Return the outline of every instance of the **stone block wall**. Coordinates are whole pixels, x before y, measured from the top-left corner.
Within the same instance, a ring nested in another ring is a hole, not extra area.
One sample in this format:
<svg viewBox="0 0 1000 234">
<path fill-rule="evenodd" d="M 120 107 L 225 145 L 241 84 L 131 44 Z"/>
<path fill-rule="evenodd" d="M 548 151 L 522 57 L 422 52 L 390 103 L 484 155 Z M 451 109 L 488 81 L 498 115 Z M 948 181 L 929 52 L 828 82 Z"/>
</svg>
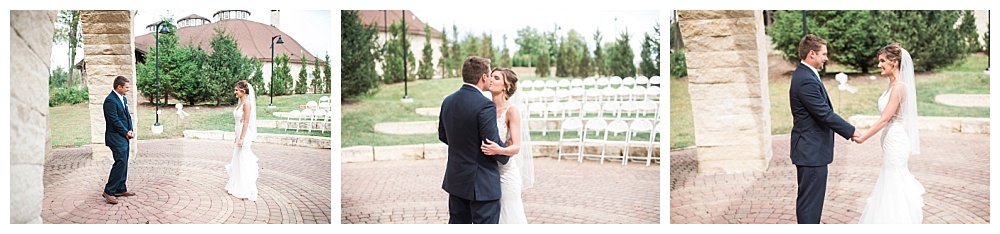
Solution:
<svg viewBox="0 0 1000 234">
<path fill-rule="evenodd" d="M 51 155 L 51 137 L 48 106 L 49 96 L 47 88 L 54 27 L 57 11 L 10 11 L 10 83 L 10 187 L 10 224 L 42 223 L 41 213 L 44 194 L 44 186 L 43 182 L 44 164 Z"/>
<path fill-rule="evenodd" d="M 114 79 L 118 76 L 123 76 L 130 79 L 130 91 L 126 94 L 133 121 L 133 129 L 138 132 L 138 128 L 151 126 L 151 124 L 140 126 L 136 113 L 138 100 L 137 96 L 133 33 L 132 35 L 133 12 L 125 10 L 112 10 L 108 11 L 81 11 L 81 22 L 83 37 L 86 43 L 83 47 L 87 66 L 86 75 L 89 92 L 89 109 L 91 125 L 92 148 L 106 147 L 104 143 L 104 137 L 106 126 L 103 114 L 103 103 L 108 94 L 112 92 Z M 93 155 L 94 159 L 112 159 L 110 151 L 94 151 Z M 134 156 L 137 151 L 136 143 L 133 139 L 130 144 L 130 156 Z"/>
<path fill-rule="evenodd" d="M 769 42 L 765 40 L 763 20 L 761 11 L 678 11 L 679 23 L 686 50 L 689 90 L 695 127 L 695 141 L 698 153 L 699 173 L 723 173 L 765 170 L 772 156 L 771 147 L 770 105 L 767 81 L 767 69 L 766 58 Z"/>
</svg>

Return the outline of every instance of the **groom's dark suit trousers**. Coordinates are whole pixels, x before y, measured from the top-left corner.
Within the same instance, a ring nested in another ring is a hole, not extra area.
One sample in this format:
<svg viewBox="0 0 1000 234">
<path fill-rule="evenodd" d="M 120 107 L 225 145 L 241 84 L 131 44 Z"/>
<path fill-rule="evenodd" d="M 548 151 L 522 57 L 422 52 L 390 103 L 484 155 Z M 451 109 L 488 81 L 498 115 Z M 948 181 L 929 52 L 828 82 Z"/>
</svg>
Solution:
<svg viewBox="0 0 1000 234">
<path fill-rule="evenodd" d="M 825 196 L 827 182 L 828 166 L 800 166 L 796 166 L 797 172 L 798 194 L 796 201 L 796 210 L 797 220 L 799 224 L 819 224 L 821 219 Z"/>
<path fill-rule="evenodd" d="M 485 201 L 479 201 L 463 199 L 454 195 L 449 196 L 450 217 L 449 224 L 497 224 L 499 220 L 501 206 L 499 200 Z M 463 209 L 458 207 L 465 207 Z"/>
</svg>

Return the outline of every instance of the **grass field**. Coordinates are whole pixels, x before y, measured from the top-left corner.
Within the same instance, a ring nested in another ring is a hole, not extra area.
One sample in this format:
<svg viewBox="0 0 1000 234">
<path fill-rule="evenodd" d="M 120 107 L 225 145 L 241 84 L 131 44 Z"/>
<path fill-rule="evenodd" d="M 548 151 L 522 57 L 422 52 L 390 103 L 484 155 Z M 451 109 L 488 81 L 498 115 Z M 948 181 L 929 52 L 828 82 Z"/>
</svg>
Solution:
<svg viewBox="0 0 1000 234">
<path fill-rule="evenodd" d="M 151 127 L 157 120 L 154 106 L 147 103 L 140 103 L 137 111 L 138 125 L 133 127 L 137 132 L 139 140 L 176 138 L 183 137 L 183 130 L 221 130 L 231 132 L 235 130 L 235 122 L 232 112 L 236 106 L 214 106 L 210 105 L 198 106 L 185 106 L 183 110 L 191 115 L 182 120 L 178 116 L 173 105 L 166 107 L 160 108 L 159 122 L 164 126 L 164 132 L 160 134 L 152 134 Z M 83 145 L 91 142 L 90 136 L 91 126 L 89 118 L 90 114 L 86 104 L 70 105 L 50 107 L 50 117 L 53 147 L 70 147 Z M 274 98 L 274 102 L 277 108 L 273 109 L 266 108 L 272 100 L 266 95 L 257 97 L 257 103 L 258 119 L 283 119 L 279 117 L 273 116 L 273 112 L 285 112 L 295 109 L 299 109 L 299 105 L 303 105 L 310 100 L 318 101 L 324 94 L 304 94 L 300 95 L 280 96 Z M 258 128 L 259 133 L 293 134 L 331 137 L 331 132 L 321 133 L 317 131 L 308 132 L 302 131 L 296 132 L 279 129 Z"/>
<path fill-rule="evenodd" d="M 958 107 L 942 105 L 934 102 L 934 97 L 940 94 L 989 94 L 989 75 L 982 72 L 989 60 L 983 55 L 973 55 L 954 65 L 934 72 L 918 73 L 917 78 L 918 116 L 965 117 L 987 118 L 991 115 L 989 108 Z M 858 87 L 859 91 L 853 94 L 837 89 L 838 82 L 833 79 L 835 72 L 829 72 L 823 79 L 835 112 L 845 119 L 854 115 L 878 115 L 877 100 L 887 86 L 888 79 L 877 74 L 857 74 L 850 76 L 849 84 Z M 671 148 L 683 148 L 694 145 L 694 129 L 687 78 L 671 79 L 671 140 Z M 772 77 L 768 83 L 771 105 L 771 116 L 772 134 L 786 134 L 790 132 L 792 123 L 788 100 L 789 78 L 776 78 Z M 876 76 L 876 80 L 869 80 L 870 75 Z"/>
</svg>

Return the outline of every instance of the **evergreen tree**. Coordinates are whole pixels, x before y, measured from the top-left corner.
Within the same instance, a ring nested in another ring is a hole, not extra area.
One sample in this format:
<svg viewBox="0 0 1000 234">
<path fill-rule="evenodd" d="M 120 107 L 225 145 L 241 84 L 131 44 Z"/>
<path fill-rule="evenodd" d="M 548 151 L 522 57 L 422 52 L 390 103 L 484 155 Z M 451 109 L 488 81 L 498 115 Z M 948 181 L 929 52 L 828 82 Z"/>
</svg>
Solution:
<svg viewBox="0 0 1000 234">
<path fill-rule="evenodd" d="M 259 96 L 268 94 L 268 89 L 267 91 L 268 86 L 266 84 L 263 80 L 263 66 L 260 61 L 255 59 L 251 59 L 252 64 L 253 68 L 253 75 L 248 82 L 253 85 L 254 89 L 255 95 Z"/>
<path fill-rule="evenodd" d="M 217 28 L 210 44 L 213 52 L 208 56 L 205 65 L 204 73 L 207 79 L 202 82 L 208 83 L 208 87 L 209 100 L 214 100 L 216 105 L 227 104 L 235 104 L 237 99 L 232 93 L 232 89 L 237 81 L 250 78 L 253 71 L 249 59 L 245 57 L 239 49 L 237 43 L 231 34 L 227 33 L 223 28 Z M 176 77 L 193 77 L 197 75 L 190 74 L 188 75 L 181 75 Z M 184 82 L 186 86 L 196 82 Z M 195 95 L 197 92 L 185 93 L 188 95 Z M 181 69 L 187 71 L 198 70 L 196 69 Z"/>
<path fill-rule="evenodd" d="M 323 82 L 325 86 L 324 93 L 331 93 L 332 81 L 330 62 L 330 57 L 328 53 L 325 55 L 325 59 L 323 63 L 323 76 L 324 82 Z M 374 62 L 372 65 L 374 66 Z"/>
<path fill-rule="evenodd" d="M 503 48 L 501 52 L 500 65 L 500 66 L 504 67 L 509 68 L 513 67 L 512 61 L 509 49 L 506 42 L 508 37 L 504 33 L 503 38 Z"/>
<path fill-rule="evenodd" d="M 451 63 L 450 61 L 452 52 L 450 51 L 449 42 L 448 36 L 446 28 L 442 27 L 441 41 L 441 46 L 439 50 L 441 52 L 441 56 L 438 61 L 438 66 L 441 72 L 441 76 L 445 78 L 450 77 L 455 77 L 454 73 L 452 70 Z"/>
<path fill-rule="evenodd" d="M 419 66 L 418 77 L 422 79 L 430 79 L 434 76 L 433 51 L 431 45 L 431 28 L 426 24 L 424 29 L 425 35 L 425 44 L 423 50 L 422 58 Z"/>
<path fill-rule="evenodd" d="M 314 57 L 313 68 L 314 68 L 311 74 L 313 78 L 311 84 L 311 88 L 313 93 L 323 93 L 325 80 L 322 78 L 322 74 L 320 62 L 318 57 Z"/>
<path fill-rule="evenodd" d="M 550 73 L 550 60 L 548 54 L 548 50 L 543 50 L 545 51 L 538 51 L 537 57 L 539 61 L 538 62 L 535 72 L 536 75 L 540 77 L 548 77 Z"/>
<path fill-rule="evenodd" d="M 295 94 L 305 94 L 308 89 L 308 72 L 307 68 L 309 63 L 305 54 L 302 54 L 300 61 L 301 66 L 298 75 L 298 79 L 296 83 L 295 81 L 295 86 L 294 90 Z"/>
<path fill-rule="evenodd" d="M 619 37 L 615 42 L 613 48 L 610 49 L 611 53 L 610 55 L 609 66 L 611 75 L 622 77 L 630 77 L 636 75 L 636 69 L 633 62 L 634 54 L 629 44 L 630 38 L 627 31 L 621 33 Z"/>
<path fill-rule="evenodd" d="M 292 94 L 293 90 L 293 82 L 289 65 L 288 64 L 290 58 L 287 53 L 283 53 L 272 60 L 275 64 L 274 71 L 274 75 L 272 78 L 272 82 L 274 82 L 274 95 L 287 95 Z"/>
<path fill-rule="evenodd" d="M 403 25 L 399 20 L 390 24 L 389 28 L 390 36 L 386 42 L 386 53 L 384 57 L 382 68 L 383 68 L 383 80 L 387 83 L 403 82 L 404 78 L 408 79 L 415 78 L 416 71 L 415 66 L 416 62 L 413 54 L 409 49 L 410 44 L 407 39 L 404 48 L 403 33 L 408 31 L 407 26 Z M 405 63 L 406 68 L 404 72 L 404 49 L 406 58 Z"/>
<path fill-rule="evenodd" d="M 594 69 L 594 73 L 601 76 L 607 76 L 607 69 L 605 61 L 604 52 L 601 46 L 602 36 L 599 29 L 594 34 L 595 45 L 594 56 L 594 63 L 593 67 Z"/>
</svg>

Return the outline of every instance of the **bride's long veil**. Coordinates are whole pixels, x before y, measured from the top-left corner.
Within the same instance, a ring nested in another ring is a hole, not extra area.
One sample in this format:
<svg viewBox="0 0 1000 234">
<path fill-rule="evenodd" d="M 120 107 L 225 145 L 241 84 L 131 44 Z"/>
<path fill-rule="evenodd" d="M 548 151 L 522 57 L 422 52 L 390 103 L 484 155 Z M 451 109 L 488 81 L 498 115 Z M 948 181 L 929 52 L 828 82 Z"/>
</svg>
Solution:
<svg viewBox="0 0 1000 234">
<path fill-rule="evenodd" d="M 255 93 L 254 88 L 252 84 L 247 83 L 248 85 L 248 90 L 247 103 L 244 103 L 244 105 L 250 105 L 251 109 L 249 116 L 244 116 L 244 118 L 249 118 L 249 121 L 246 132 L 244 136 L 244 143 L 243 147 L 249 148 L 252 144 L 255 139 L 257 134 L 256 121 L 256 106 Z"/>
<path fill-rule="evenodd" d="M 901 104 L 901 114 L 906 121 L 905 128 L 910 141 L 911 149 L 910 155 L 916 155 L 920 154 L 919 139 L 919 135 L 917 123 L 917 112 L 916 99 L 914 66 L 910 55 L 906 50 L 901 48 L 901 53 L 900 72 L 902 80 L 906 86 L 906 93 Z"/>
<path fill-rule="evenodd" d="M 533 186 L 535 180 L 534 177 L 534 173 L 532 143 L 530 136 L 529 128 L 527 120 L 528 114 L 527 108 L 520 93 L 515 93 L 510 100 L 512 105 L 516 106 L 520 114 L 520 133 L 521 140 L 519 152 L 514 161 L 521 173 L 522 185 L 522 190 Z"/>
</svg>

